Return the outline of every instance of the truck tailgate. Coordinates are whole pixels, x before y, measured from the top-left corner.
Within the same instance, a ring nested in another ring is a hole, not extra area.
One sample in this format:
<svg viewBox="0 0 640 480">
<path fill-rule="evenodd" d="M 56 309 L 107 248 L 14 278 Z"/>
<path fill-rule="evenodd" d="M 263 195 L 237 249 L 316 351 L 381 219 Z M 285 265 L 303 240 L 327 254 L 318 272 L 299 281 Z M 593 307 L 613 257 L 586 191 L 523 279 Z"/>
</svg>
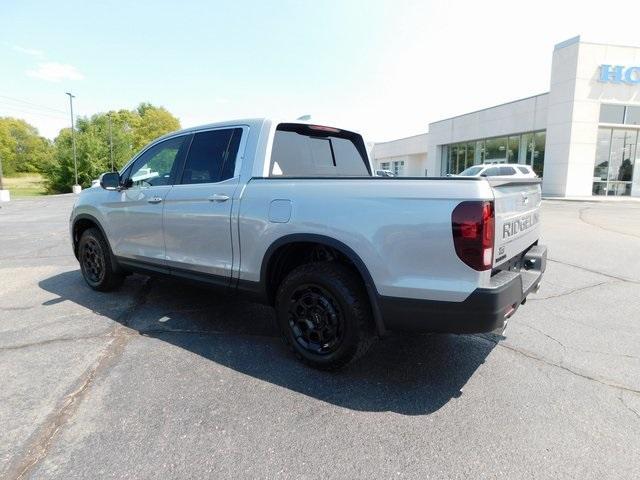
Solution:
<svg viewBox="0 0 640 480">
<path fill-rule="evenodd" d="M 522 252 L 538 240 L 540 232 L 539 213 L 541 201 L 541 180 L 537 178 L 530 179 L 495 179 L 489 180 L 494 192 L 495 202 L 495 236 L 494 267 L 504 263 Z"/>
</svg>

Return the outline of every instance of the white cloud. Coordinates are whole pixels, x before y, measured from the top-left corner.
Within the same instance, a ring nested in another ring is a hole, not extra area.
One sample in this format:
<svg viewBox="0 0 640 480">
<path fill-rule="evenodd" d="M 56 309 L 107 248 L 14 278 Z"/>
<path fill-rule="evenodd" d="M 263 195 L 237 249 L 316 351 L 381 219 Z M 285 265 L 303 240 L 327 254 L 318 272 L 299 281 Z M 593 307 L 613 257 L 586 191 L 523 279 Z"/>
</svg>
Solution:
<svg viewBox="0 0 640 480">
<path fill-rule="evenodd" d="M 41 50 L 29 48 L 22 47 L 18 45 L 14 45 L 13 50 L 27 55 L 40 57 L 44 55 L 44 52 Z"/>
<path fill-rule="evenodd" d="M 66 64 L 62 64 L 54 62 L 46 62 L 44 63 L 39 63 L 37 69 L 33 70 L 29 70 L 26 72 L 28 76 L 43 79 L 52 82 L 58 82 L 62 80 L 81 80 L 85 77 L 74 66 Z"/>
</svg>

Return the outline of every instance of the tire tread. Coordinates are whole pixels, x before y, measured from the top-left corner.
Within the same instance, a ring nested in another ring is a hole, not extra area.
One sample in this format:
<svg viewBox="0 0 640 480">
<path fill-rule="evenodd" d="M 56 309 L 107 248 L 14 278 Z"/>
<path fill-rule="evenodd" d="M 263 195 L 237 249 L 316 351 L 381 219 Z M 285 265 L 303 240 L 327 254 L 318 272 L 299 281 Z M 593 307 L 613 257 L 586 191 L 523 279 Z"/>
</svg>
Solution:
<svg viewBox="0 0 640 480">
<path fill-rule="evenodd" d="M 278 287 L 276 305 L 281 303 L 283 293 L 297 283 L 299 278 L 312 274 L 321 275 L 326 281 L 331 282 L 342 295 L 342 299 L 349 307 L 350 312 L 356 321 L 356 333 L 357 339 L 354 346 L 348 350 L 346 354 L 328 363 L 322 363 L 306 358 L 292 345 L 284 331 L 283 336 L 289 347 L 301 361 L 310 366 L 324 370 L 337 370 L 357 361 L 365 355 L 377 340 L 373 323 L 371 309 L 368 296 L 360 278 L 352 270 L 341 264 L 334 262 L 328 261 L 304 264 L 291 271 Z M 281 328 L 286 328 L 279 323 Z"/>
<path fill-rule="evenodd" d="M 93 289 L 97 291 L 106 292 L 112 291 L 118 289 L 122 284 L 124 280 L 124 276 L 121 272 L 114 268 L 115 263 L 111 251 L 110 247 L 106 240 L 98 228 L 92 227 L 84 231 L 81 236 L 79 243 L 79 249 L 82 247 L 83 239 L 89 236 L 91 236 L 97 240 L 106 256 L 105 261 L 105 276 L 102 283 L 98 285 L 92 285 L 87 280 L 87 284 Z"/>
</svg>

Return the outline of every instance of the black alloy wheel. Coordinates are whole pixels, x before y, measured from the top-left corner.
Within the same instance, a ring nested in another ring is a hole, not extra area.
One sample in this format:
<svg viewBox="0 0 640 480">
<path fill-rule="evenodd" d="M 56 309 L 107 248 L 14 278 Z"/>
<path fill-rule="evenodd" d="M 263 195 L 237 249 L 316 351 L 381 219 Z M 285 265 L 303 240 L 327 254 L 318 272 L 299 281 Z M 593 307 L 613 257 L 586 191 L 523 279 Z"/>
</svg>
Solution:
<svg viewBox="0 0 640 480">
<path fill-rule="evenodd" d="M 98 228 L 90 228 L 82 232 L 78 245 L 78 256 L 83 277 L 88 285 L 93 289 L 99 291 L 110 291 L 119 287 L 123 283 L 125 272 L 118 265 L 113 257 L 108 244 L 101 232 Z"/>
<path fill-rule="evenodd" d="M 335 370 L 355 361 L 366 353 L 377 338 L 372 315 L 370 302 L 363 282 L 357 271 L 347 265 L 329 261 L 322 261 L 301 265 L 293 269 L 278 286 L 275 304 L 278 325 L 285 341 L 300 360 L 313 367 L 324 370 Z"/>
<path fill-rule="evenodd" d="M 105 273 L 105 262 L 104 253 L 95 238 L 90 238 L 83 244 L 83 248 L 81 253 L 82 269 L 86 279 L 93 284 L 98 284 L 103 280 Z"/>
<path fill-rule="evenodd" d="M 289 317 L 288 322 L 296 342 L 303 348 L 317 355 L 327 355 L 336 351 L 344 337 L 345 330 L 343 314 L 337 301 L 329 292 L 320 285 L 312 284 L 302 284 L 291 293 L 288 313 Z"/>
</svg>

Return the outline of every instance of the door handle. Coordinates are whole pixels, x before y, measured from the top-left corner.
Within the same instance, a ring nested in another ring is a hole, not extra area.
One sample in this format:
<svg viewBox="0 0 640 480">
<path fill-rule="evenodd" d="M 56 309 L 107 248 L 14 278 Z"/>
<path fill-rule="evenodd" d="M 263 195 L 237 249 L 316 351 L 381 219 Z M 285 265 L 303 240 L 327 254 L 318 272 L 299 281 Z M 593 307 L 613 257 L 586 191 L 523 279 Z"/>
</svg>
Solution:
<svg viewBox="0 0 640 480">
<path fill-rule="evenodd" d="M 214 194 L 208 197 L 208 199 L 209 201 L 214 202 L 224 202 L 228 200 L 229 200 L 230 197 L 226 195 L 222 194 Z"/>
<path fill-rule="evenodd" d="M 162 198 L 157 196 L 155 196 L 148 199 L 147 198 L 148 203 L 155 204 L 162 202 Z"/>
</svg>

